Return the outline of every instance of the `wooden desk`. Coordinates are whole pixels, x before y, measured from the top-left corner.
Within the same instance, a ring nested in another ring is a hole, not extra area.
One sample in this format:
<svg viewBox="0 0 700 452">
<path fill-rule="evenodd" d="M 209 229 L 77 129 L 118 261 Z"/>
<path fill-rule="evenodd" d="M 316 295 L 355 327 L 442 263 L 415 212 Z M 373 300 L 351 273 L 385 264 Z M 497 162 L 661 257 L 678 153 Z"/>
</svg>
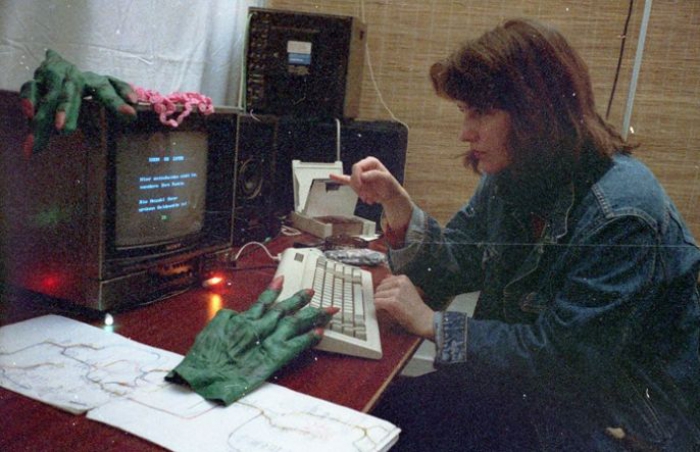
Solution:
<svg viewBox="0 0 700 452">
<path fill-rule="evenodd" d="M 115 332 L 139 342 L 184 355 L 189 350 L 197 333 L 202 329 L 218 310 L 225 307 L 241 311 L 247 309 L 272 279 L 276 266 L 262 250 L 251 246 L 250 253 L 241 258 L 237 271 L 229 272 L 231 287 L 220 295 L 198 288 L 153 304 L 114 315 Z M 391 319 L 380 312 L 379 317 L 384 358 L 377 361 L 338 355 L 312 350 L 305 353 L 273 377 L 273 382 L 291 389 L 358 410 L 367 412 L 372 408 L 385 388 L 408 361 L 420 342 L 418 338 L 406 333 Z M 126 451 L 163 450 L 157 446 L 124 432 L 80 416 L 73 415 L 7 390 L 0 388 L 0 414 L 2 418 L 2 432 L 0 436 L 0 450 L 5 452 L 24 451 Z M 29 293 L 4 293 L 0 311 L 0 324 L 4 325 L 50 313 L 61 314 L 94 324 L 100 322 L 83 314 L 68 314 L 57 309 L 49 300 Z M 292 244 L 293 238 L 281 237 L 267 245 L 272 253 L 278 253 Z M 387 268 L 372 269 L 376 283 L 388 272 Z"/>
</svg>

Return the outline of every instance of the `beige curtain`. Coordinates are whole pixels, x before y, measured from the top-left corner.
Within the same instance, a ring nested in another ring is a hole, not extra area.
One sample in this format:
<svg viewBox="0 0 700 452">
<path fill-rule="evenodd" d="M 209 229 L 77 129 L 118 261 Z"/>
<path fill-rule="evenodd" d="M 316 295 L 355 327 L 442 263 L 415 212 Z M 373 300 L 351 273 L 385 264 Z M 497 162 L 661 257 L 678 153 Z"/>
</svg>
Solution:
<svg viewBox="0 0 700 452">
<path fill-rule="evenodd" d="M 0 5 L 0 89 L 18 90 L 23 82 L 32 77 L 34 69 L 42 62 L 46 48 L 52 48 L 83 69 L 113 75 L 136 85 L 166 94 L 176 91 L 195 91 L 210 96 L 216 105 L 237 105 L 244 50 L 248 6 L 265 6 L 265 0 L 91 0 L 1 0 Z"/>
</svg>

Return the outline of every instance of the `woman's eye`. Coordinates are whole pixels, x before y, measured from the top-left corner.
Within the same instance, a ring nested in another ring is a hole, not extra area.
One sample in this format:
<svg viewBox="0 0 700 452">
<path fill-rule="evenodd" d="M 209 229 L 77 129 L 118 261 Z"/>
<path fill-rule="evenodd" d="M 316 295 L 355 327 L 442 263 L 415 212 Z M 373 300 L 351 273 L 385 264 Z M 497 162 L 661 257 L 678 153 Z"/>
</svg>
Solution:
<svg viewBox="0 0 700 452">
<path fill-rule="evenodd" d="M 483 115 L 483 111 L 480 109 L 476 109 L 472 108 L 472 109 L 467 110 L 466 115 L 471 119 L 477 120 L 481 118 Z"/>
<path fill-rule="evenodd" d="M 473 107 L 462 106 L 458 106 L 459 111 L 466 116 L 471 119 L 479 119 L 488 114 L 489 110 L 483 108 Z"/>
</svg>

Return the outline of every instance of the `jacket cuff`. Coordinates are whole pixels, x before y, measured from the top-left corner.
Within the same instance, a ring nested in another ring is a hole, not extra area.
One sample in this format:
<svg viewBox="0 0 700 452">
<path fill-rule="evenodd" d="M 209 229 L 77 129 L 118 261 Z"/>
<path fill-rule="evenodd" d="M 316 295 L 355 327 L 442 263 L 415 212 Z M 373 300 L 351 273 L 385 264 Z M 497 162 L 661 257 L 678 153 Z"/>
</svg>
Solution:
<svg viewBox="0 0 700 452">
<path fill-rule="evenodd" d="M 435 312 L 434 319 L 436 351 L 434 366 L 437 366 L 467 361 L 467 345 L 468 317 L 465 313 L 449 311 Z"/>
<path fill-rule="evenodd" d="M 380 221 L 381 227 L 383 231 L 385 239 L 391 249 L 398 249 L 404 247 L 406 235 L 408 230 L 409 224 L 408 222 L 404 227 L 396 230 L 391 227 L 383 214 L 382 215 Z"/>
</svg>

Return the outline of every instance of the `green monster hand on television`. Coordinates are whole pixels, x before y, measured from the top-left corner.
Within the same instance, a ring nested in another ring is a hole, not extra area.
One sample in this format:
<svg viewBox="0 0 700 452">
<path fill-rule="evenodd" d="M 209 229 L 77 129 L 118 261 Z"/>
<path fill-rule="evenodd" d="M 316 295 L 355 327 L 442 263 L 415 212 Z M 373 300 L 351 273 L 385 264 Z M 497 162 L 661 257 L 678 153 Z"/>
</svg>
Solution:
<svg viewBox="0 0 700 452">
<path fill-rule="evenodd" d="M 135 117 L 137 111 L 131 106 L 137 102 L 136 94 L 129 84 L 110 76 L 99 75 L 92 72 L 81 72 L 74 65 L 63 58 L 56 52 L 49 49 L 46 53 L 45 59 L 34 73 L 34 79 L 27 82 L 21 87 L 22 108 L 25 114 L 31 121 L 31 131 L 25 143 L 25 153 L 37 152 L 45 147 L 54 130 L 68 134 L 76 131 L 82 97 L 91 96 L 101 103 L 109 110 L 126 118 Z"/>
<path fill-rule="evenodd" d="M 259 297 L 256 303 L 247 311 L 240 313 L 227 309 L 220 310 L 204 329 L 197 336 L 195 342 L 181 363 L 166 376 L 167 381 L 187 384 L 196 392 L 205 398 L 222 402 L 227 406 L 256 389 L 277 371 L 305 350 L 315 346 L 322 338 L 324 328 L 338 308 L 320 309 L 309 307 L 302 309 L 311 299 L 313 291 L 300 291 L 286 300 L 275 303 L 283 285 L 283 278 L 277 277 Z"/>
</svg>

